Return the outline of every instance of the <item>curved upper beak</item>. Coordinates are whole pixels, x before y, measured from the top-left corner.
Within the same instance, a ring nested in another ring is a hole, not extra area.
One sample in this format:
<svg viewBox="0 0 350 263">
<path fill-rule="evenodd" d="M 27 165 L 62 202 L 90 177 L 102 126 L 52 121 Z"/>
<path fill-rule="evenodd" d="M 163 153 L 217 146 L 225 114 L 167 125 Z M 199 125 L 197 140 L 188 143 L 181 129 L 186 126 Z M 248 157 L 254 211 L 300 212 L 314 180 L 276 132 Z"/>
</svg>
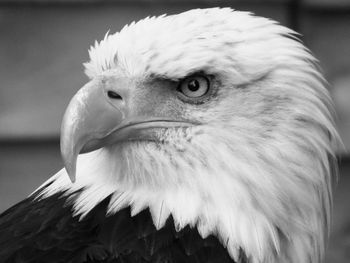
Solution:
<svg viewBox="0 0 350 263">
<path fill-rule="evenodd" d="M 175 120 L 152 116 L 151 115 L 158 115 L 151 110 L 141 116 L 134 116 L 138 114 L 132 113 L 129 90 L 125 88 L 113 88 L 113 94 L 108 96 L 108 90 L 97 81 L 91 81 L 81 88 L 71 100 L 64 115 L 61 127 L 61 153 L 66 170 L 72 182 L 75 182 L 76 172 L 76 164 L 79 153 L 84 153 L 92 151 L 107 145 L 127 140 L 156 140 L 156 128 L 190 126 L 191 123 L 181 120 Z M 145 107 L 153 107 L 151 102 L 142 106 Z"/>
<path fill-rule="evenodd" d="M 61 153 L 65 167 L 72 182 L 75 182 L 76 161 L 78 155 L 81 151 L 88 152 L 101 147 L 100 140 L 107 136 L 119 125 L 120 125 L 125 117 L 126 111 L 122 101 L 116 106 L 110 103 L 108 103 L 105 90 L 99 85 L 93 82 L 90 82 L 79 90 L 71 100 L 65 112 L 61 126 L 61 135 L 60 139 L 61 149 Z"/>
</svg>

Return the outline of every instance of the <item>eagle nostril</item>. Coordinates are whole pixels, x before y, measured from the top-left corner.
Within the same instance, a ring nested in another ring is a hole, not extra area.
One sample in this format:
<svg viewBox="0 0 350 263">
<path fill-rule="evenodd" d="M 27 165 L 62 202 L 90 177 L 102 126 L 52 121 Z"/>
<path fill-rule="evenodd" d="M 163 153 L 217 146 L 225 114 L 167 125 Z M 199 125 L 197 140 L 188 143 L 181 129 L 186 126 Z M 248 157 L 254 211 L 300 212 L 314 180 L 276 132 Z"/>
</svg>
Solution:
<svg viewBox="0 0 350 263">
<path fill-rule="evenodd" d="M 108 97 L 112 99 L 117 99 L 122 100 L 122 97 L 117 93 L 113 91 L 109 90 L 107 93 Z"/>
</svg>

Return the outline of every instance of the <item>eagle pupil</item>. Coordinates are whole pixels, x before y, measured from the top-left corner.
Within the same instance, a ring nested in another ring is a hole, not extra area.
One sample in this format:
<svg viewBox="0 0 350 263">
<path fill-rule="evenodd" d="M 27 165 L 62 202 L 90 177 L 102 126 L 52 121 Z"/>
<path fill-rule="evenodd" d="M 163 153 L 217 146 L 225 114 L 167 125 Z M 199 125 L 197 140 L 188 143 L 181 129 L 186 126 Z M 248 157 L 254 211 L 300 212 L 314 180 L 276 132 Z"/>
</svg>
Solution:
<svg viewBox="0 0 350 263">
<path fill-rule="evenodd" d="M 191 80 L 188 84 L 188 89 L 193 92 L 197 91 L 199 88 L 199 83 L 198 81 L 194 79 L 195 80 Z"/>
</svg>

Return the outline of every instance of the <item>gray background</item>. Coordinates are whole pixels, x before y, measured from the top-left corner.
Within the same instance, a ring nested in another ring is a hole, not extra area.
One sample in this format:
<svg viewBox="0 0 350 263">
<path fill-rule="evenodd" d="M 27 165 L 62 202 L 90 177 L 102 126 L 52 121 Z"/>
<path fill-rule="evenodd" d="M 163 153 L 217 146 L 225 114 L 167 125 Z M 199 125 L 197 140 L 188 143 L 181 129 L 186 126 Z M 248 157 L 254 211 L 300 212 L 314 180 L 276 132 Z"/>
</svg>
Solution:
<svg viewBox="0 0 350 263">
<path fill-rule="evenodd" d="M 111 33 L 120 30 L 124 24 L 150 15 L 171 14 L 197 7 L 229 6 L 235 9 L 252 11 L 259 15 L 270 17 L 302 33 L 303 40 L 319 59 L 327 77 L 331 84 L 331 90 L 339 116 L 339 129 L 348 151 L 337 153 L 342 158 L 340 169 L 341 176 L 335 195 L 334 223 L 330 246 L 327 256 L 327 262 L 341 263 L 350 262 L 350 213 L 349 208 L 350 192 L 350 164 L 348 152 L 350 148 L 350 0 L 310 0 L 306 1 L 282 0 L 211 1 L 207 0 L 166 0 L 123 0 L 54 0 L 16 0 L 8 1 L 0 0 L 0 161 L 0 212 L 24 198 L 46 179 L 62 167 L 59 151 L 59 128 L 63 112 L 70 98 L 87 80 L 83 73 L 82 63 L 88 60 L 87 48 L 97 39 L 101 39 L 109 29 Z"/>
</svg>

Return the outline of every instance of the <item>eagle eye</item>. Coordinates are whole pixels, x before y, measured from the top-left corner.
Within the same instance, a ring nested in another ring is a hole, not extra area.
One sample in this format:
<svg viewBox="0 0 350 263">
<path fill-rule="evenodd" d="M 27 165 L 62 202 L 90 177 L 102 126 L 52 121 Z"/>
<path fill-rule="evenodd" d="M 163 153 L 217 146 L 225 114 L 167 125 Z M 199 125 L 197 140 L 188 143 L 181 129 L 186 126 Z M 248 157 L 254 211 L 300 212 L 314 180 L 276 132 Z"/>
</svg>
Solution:
<svg viewBox="0 0 350 263">
<path fill-rule="evenodd" d="M 179 85 L 178 90 L 180 92 L 188 98 L 191 99 L 199 98 L 207 94 L 209 90 L 209 81 L 207 77 L 201 76 L 195 75 L 197 76 L 192 76 L 188 77 L 181 81 Z"/>
</svg>

